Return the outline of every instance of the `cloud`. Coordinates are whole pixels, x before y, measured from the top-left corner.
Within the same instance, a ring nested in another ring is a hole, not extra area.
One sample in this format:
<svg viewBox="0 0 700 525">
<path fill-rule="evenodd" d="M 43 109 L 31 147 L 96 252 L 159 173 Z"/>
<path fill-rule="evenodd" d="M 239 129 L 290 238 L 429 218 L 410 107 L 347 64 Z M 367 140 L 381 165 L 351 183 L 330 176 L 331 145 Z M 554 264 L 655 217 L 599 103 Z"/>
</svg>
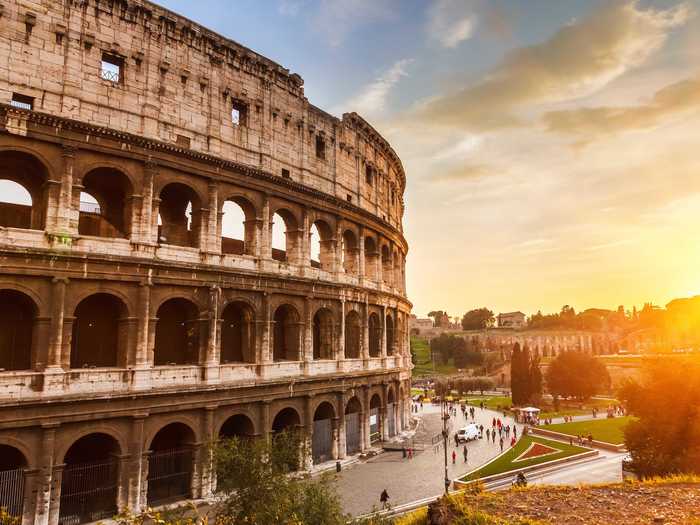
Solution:
<svg viewBox="0 0 700 525">
<path fill-rule="evenodd" d="M 438 171 L 432 178 L 433 181 L 444 182 L 462 182 L 480 179 L 496 173 L 491 167 L 480 164 L 464 164 L 451 167 L 443 171 Z"/>
<path fill-rule="evenodd" d="M 279 0 L 278 5 L 278 11 L 280 15 L 287 16 L 297 16 L 302 9 L 309 3 L 309 0 Z"/>
<path fill-rule="evenodd" d="M 431 6 L 428 12 L 428 33 L 431 38 L 438 41 L 444 48 L 456 48 L 461 42 L 470 38 L 473 34 L 476 23 L 476 17 L 469 4 L 463 0 L 437 0 Z"/>
<path fill-rule="evenodd" d="M 589 141 L 601 137 L 626 131 L 652 128 L 674 116 L 700 110 L 700 75 L 668 85 L 656 92 L 648 103 L 636 106 L 620 107 L 592 107 L 548 112 L 542 118 L 548 132 L 577 135 L 586 137 Z"/>
<path fill-rule="evenodd" d="M 360 93 L 345 104 L 343 105 L 352 111 L 356 111 L 364 116 L 376 116 L 381 114 L 385 111 L 389 94 L 394 86 L 404 77 L 408 76 L 407 68 L 413 61 L 413 59 L 403 59 L 394 63 L 391 67 L 363 89 Z"/>
<path fill-rule="evenodd" d="M 397 0 L 387 0 L 383 1 L 371 0 L 321 0 L 316 13 L 313 17 L 312 23 L 316 30 L 325 36 L 331 46 L 338 47 L 344 42 L 345 38 L 363 24 L 390 19 L 397 15 Z"/>
<path fill-rule="evenodd" d="M 523 121 L 517 110 L 539 104 L 571 100 L 594 93 L 627 71 L 642 64 L 664 44 L 671 29 L 685 23 L 691 15 L 691 9 L 685 3 L 668 10 L 642 9 L 636 1 L 608 1 L 587 17 L 561 28 L 548 40 L 539 44 L 514 50 L 480 82 L 429 102 L 417 111 L 438 125 L 471 130 L 486 130 L 519 125 Z"/>
</svg>

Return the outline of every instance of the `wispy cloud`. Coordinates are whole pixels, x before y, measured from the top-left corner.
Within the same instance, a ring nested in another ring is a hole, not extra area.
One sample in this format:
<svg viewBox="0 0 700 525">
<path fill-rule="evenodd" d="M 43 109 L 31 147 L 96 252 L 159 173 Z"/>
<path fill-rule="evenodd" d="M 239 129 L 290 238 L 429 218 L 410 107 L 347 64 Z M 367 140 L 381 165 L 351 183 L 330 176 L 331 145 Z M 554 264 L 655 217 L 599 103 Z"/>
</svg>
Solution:
<svg viewBox="0 0 700 525">
<path fill-rule="evenodd" d="M 482 164 L 464 164 L 462 165 L 454 166 L 444 170 L 438 170 L 432 178 L 433 181 L 446 182 L 458 182 L 469 181 L 482 178 L 496 173 L 493 168 Z"/>
<path fill-rule="evenodd" d="M 590 141 L 624 131 L 646 129 L 652 128 L 675 116 L 700 111 L 700 75 L 671 84 L 656 92 L 648 103 L 635 106 L 621 107 L 589 107 L 548 112 L 543 117 L 547 130 L 552 132 L 582 136 L 586 140 Z"/>
<path fill-rule="evenodd" d="M 522 122 L 518 111 L 525 106 L 576 99 L 595 92 L 627 71 L 642 64 L 664 44 L 671 29 L 685 23 L 692 14 L 686 3 L 667 10 L 644 9 L 635 1 L 614 1 L 604 3 L 602 7 L 583 19 L 561 28 L 551 38 L 540 44 L 517 49 L 511 53 L 480 82 L 427 103 L 421 111 L 436 124 L 451 127 L 476 130 L 486 130 L 518 125 Z"/>
<path fill-rule="evenodd" d="M 413 59 L 408 58 L 397 61 L 387 70 L 380 75 L 372 82 L 363 88 L 359 94 L 348 101 L 344 106 L 344 110 L 356 111 L 367 117 L 375 117 L 384 113 L 386 109 L 389 96 L 392 90 L 400 81 L 404 77 L 408 76 L 408 68 L 413 63 Z"/>
<path fill-rule="evenodd" d="M 469 2 L 464 0 L 437 0 L 431 6 L 428 12 L 428 33 L 431 39 L 438 41 L 444 48 L 455 48 L 462 42 L 470 38 L 473 34 L 476 24 L 476 16 Z"/>
<path fill-rule="evenodd" d="M 321 0 L 317 11 L 313 18 L 313 25 L 317 31 L 324 35 L 331 46 L 337 47 L 344 43 L 347 36 L 364 24 L 390 19 L 396 15 L 397 11 L 396 6 L 397 0 L 378 1 L 374 0 Z"/>
</svg>

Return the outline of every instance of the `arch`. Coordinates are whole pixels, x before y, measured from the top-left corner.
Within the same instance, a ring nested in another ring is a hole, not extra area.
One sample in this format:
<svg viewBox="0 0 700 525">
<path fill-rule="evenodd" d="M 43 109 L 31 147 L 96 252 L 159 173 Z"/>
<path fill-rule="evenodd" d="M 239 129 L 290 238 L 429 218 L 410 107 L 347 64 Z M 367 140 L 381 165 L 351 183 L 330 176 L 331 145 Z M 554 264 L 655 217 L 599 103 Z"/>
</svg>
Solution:
<svg viewBox="0 0 700 525">
<path fill-rule="evenodd" d="M 272 430 L 275 434 L 286 430 L 293 430 L 297 428 L 301 425 L 301 419 L 298 412 L 295 408 L 287 406 L 278 411 L 273 420 L 271 431 Z"/>
<path fill-rule="evenodd" d="M 376 241 L 373 237 L 368 236 L 364 238 L 365 273 L 365 277 L 370 280 L 377 280 L 377 262 L 379 258 L 379 254 Z"/>
<path fill-rule="evenodd" d="M 281 304 L 275 311 L 273 319 L 274 326 L 273 339 L 273 361 L 299 361 L 301 357 L 300 354 L 301 345 L 300 340 L 300 317 L 296 309 L 291 304 Z"/>
<path fill-rule="evenodd" d="M 309 234 L 310 255 L 311 265 L 326 271 L 333 271 L 334 247 L 333 231 L 326 221 L 318 219 L 312 224 Z"/>
<path fill-rule="evenodd" d="M 331 419 L 336 417 L 335 408 L 329 401 L 321 401 L 317 406 L 314 412 L 313 420 L 315 421 L 327 419 Z"/>
<path fill-rule="evenodd" d="M 82 180 L 83 190 L 80 196 L 79 219 L 78 234 L 114 238 L 128 238 L 131 230 L 132 202 L 133 187 L 129 178 L 120 170 L 110 167 L 100 167 L 92 170 L 85 175 Z M 94 199 L 94 203 L 83 197 L 90 196 Z"/>
<path fill-rule="evenodd" d="M 35 360 L 33 353 L 35 324 L 38 309 L 35 302 L 26 294 L 10 289 L 1 289 L 0 294 L 0 371 L 14 371 L 31 369 Z"/>
<path fill-rule="evenodd" d="M 117 459 L 121 451 L 119 444 L 112 436 L 104 433 L 90 433 L 76 440 L 66 452 L 63 461 L 65 465 L 62 476 L 59 517 L 58 524 L 63 525 L 93 522 L 113 516 L 117 510 L 117 498 L 119 479 L 119 463 Z"/>
<path fill-rule="evenodd" d="M 256 247 L 256 211 L 254 205 L 247 199 L 239 195 L 235 195 L 224 200 L 221 210 L 222 211 L 221 226 L 222 253 L 226 254 L 249 255 L 255 255 Z"/>
<path fill-rule="evenodd" d="M 364 424 L 363 419 L 363 409 L 361 401 L 354 395 L 348 401 L 344 409 L 345 417 L 345 437 L 347 454 L 350 455 L 360 452 L 362 447 L 362 428 Z"/>
<path fill-rule="evenodd" d="M 342 254 L 343 258 L 342 265 L 345 272 L 349 274 L 358 274 L 358 260 L 359 252 L 357 238 L 355 234 L 352 230 L 346 229 L 342 235 Z"/>
<path fill-rule="evenodd" d="M 394 403 L 396 402 L 396 398 L 394 388 L 393 386 L 389 386 L 387 393 L 387 403 Z"/>
<path fill-rule="evenodd" d="M 369 413 L 370 441 L 376 441 L 381 439 L 382 422 L 380 413 L 382 405 L 381 396 L 376 393 L 370 398 Z"/>
<path fill-rule="evenodd" d="M 315 314 L 313 320 L 313 360 L 328 359 L 334 359 L 333 343 L 335 338 L 333 316 L 332 312 L 326 308 L 321 308 Z"/>
<path fill-rule="evenodd" d="M 361 344 L 362 334 L 360 316 L 355 310 L 351 310 L 346 314 L 345 323 L 345 359 L 356 359 L 361 357 Z"/>
<path fill-rule="evenodd" d="M 19 449 L 8 445 L 0 444 L 0 508 L 4 508 L 9 515 L 15 517 L 21 517 L 23 513 L 24 495 L 24 485 L 25 477 L 24 470 L 28 465 L 26 457 Z"/>
<path fill-rule="evenodd" d="M 158 309 L 155 335 L 154 358 L 154 365 L 159 366 L 167 365 L 196 364 L 199 360 L 199 312 L 197 306 L 192 302 L 183 298 L 177 297 L 164 301 Z"/>
<path fill-rule="evenodd" d="M 126 343 L 128 326 L 124 325 L 128 310 L 121 299 L 113 295 L 105 293 L 98 293 L 89 296 L 81 301 L 75 309 L 74 314 L 71 343 L 70 368 L 113 367 L 126 364 Z"/>
<path fill-rule="evenodd" d="M 280 208 L 271 214 L 270 227 L 270 239 L 273 259 L 283 262 L 291 262 L 291 256 L 297 247 L 298 221 L 292 212 L 284 208 Z"/>
<path fill-rule="evenodd" d="M 45 220 L 47 200 L 47 185 L 45 184 L 49 177 L 46 165 L 33 154 L 16 150 L 5 150 L 0 152 L 0 181 L 8 181 L 15 184 L 4 183 L 0 197 L 0 226 L 42 230 L 45 226 Z M 26 199 L 27 194 L 31 197 L 29 203 Z"/>
<path fill-rule="evenodd" d="M 221 363 L 228 363 L 243 362 L 255 363 L 255 331 L 254 327 L 255 317 L 253 310 L 247 303 L 240 301 L 232 301 L 224 309 L 221 316 L 222 320 L 221 331 Z"/>
<path fill-rule="evenodd" d="M 148 470 L 148 503 L 151 507 L 190 498 L 192 493 L 191 487 L 193 469 L 195 434 L 190 426 L 179 422 L 173 422 L 161 428 L 151 440 Z"/>
<path fill-rule="evenodd" d="M 394 354 L 395 338 L 394 322 L 393 318 L 390 314 L 386 314 L 386 352 L 388 356 L 392 356 Z"/>
<path fill-rule="evenodd" d="M 255 437 L 255 427 L 253 421 L 247 415 L 239 413 L 231 416 L 223 423 L 218 433 L 219 439 L 225 439 L 234 437 L 245 438 Z"/>
<path fill-rule="evenodd" d="M 346 404 L 345 409 L 345 414 L 358 413 L 363 411 L 362 403 L 357 396 L 352 396 Z"/>
<path fill-rule="evenodd" d="M 378 393 L 374 393 L 376 394 L 373 394 L 370 400 L 370 409 L 381 408 L 382 404 L 381 397 Z"/>
<path fill-rule="evenodd" d="M 195 247 L 199 247 L 199 229 L 201 218 L 201 201 L 196 191 L 189 186 L 175 181 L 163 187 L 160 193 L 158 242 L 171 245 Z"/>
<path fill-rule="evenodd" d="M 335 416 L 335 410 L 332 404 L 327 401 L 323 401 L 317 406 L 313 416 L 312 455 L 313 464 L 318 464 L 332 459 L 333 437 L 333 419 Z"/>
<path fill-rule="evenodd" d="M 376 312 L 372 312 L 369 316 L 368 320 L 369 342 L 369 353 L 370 357 L 381 357 L 381 335 L 382 329 L 379 316 Z"/>
<path fill-rule="evenodd" d="M 393 281 L 393 271 L 392 254 L 390 249 L 388 245 L 384 244 L 381 249 L 382 274 L 382 278 L 384 283 L 390 285 Z"/>
</svg>

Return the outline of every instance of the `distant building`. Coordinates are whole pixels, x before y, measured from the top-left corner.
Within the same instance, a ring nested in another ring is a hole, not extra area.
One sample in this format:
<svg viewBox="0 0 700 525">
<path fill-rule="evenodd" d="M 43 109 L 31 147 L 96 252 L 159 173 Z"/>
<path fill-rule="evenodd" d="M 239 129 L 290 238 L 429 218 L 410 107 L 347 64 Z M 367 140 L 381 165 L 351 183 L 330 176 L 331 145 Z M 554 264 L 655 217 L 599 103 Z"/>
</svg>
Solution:
<svg viewBox="0 0 700 525">
<path fill-rule="evenodd" d="M 430 318 L 418 318 L 414 315 L 411 315 L 409 319 L 409 329 L 411 335 L 425 335 L 433 330 L 434 326 L 433 320 Z"/>
<path fill-rule="evenodd" d="M 498 328 L 515 328 L 517 329 L 526 327 L 526 315 L 519 311 L 515 311 L 517 312 L 501 313 L 497 316 Z"/>
</svg>

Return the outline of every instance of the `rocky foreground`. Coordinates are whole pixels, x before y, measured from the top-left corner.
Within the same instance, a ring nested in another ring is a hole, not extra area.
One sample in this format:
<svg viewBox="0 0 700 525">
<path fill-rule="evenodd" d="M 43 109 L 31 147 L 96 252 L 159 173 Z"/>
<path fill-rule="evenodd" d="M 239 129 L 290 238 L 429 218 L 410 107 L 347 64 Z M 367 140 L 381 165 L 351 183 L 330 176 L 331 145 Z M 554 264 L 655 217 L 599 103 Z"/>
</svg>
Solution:
<svg viewBox="0 0 700 525">
<path fill-rule="evenodd" d="M 700 525 L 700 480 L 668 479 L 610 485 L 569 487 L 539 486 L 496 493 L 482 493 L 459 496 L 441 500 L 430 507 L 425 523 L 432 525 L 464 524 L 513 525 L 574 524 L 578 525 L 645 524 L 659 524 Z"/>
</svg>

